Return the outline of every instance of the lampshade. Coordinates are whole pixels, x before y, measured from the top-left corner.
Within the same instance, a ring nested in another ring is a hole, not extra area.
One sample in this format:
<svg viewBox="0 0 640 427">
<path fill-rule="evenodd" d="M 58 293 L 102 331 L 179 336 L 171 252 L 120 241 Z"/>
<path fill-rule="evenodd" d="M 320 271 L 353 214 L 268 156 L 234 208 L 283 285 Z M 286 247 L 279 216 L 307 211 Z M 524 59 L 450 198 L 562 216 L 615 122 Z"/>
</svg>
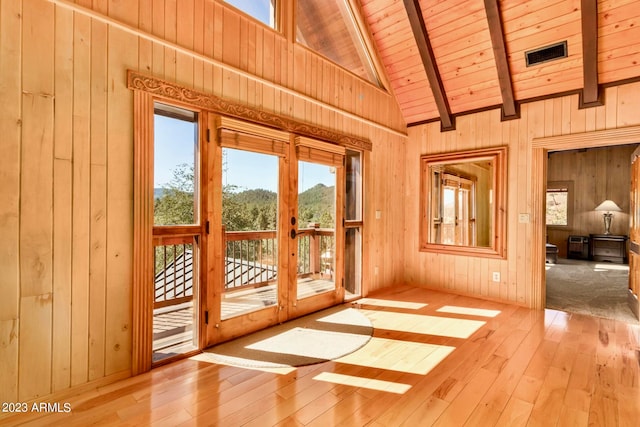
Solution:
<svg viewBox="0 0 640 427">
<path fill-rule="evenodd" d="M 606 200 L 603 202 L 595 208 L 595 211 L 603 211 L 612 212 L 610 211 L 619 212 L 623 210 L 616 204 L 616 203 L 611 200 Z"/>
</svg>

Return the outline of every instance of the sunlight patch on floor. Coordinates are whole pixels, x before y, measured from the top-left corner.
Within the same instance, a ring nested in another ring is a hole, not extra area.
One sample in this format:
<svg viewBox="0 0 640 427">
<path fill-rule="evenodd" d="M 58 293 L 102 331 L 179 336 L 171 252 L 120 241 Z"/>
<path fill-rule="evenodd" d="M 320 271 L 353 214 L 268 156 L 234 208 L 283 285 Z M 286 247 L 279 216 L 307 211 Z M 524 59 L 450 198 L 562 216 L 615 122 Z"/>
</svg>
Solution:
<svg viewBox="0 0 640 427">
<path fill-rule="evenodd" d="M 470 336 L 487 322 L 482 321 L 412 314 L 392 312 L 375 311 L 362 309 L 361 312 L 365 314 L 372 322 L 375 329 L 385 329 L 389 330 L 449 337 L 466 339 Z"/>
<path fill-rule="evenodd" d="M 364 347 L 353 353 L 338 359 L 337 362 L 348 364 L 421 375 L 426 375 L 450 354 L 454 351 L 455 347 L 373 337 Z"/>
<path fill-rule="evenodd" d="M 380 380 L 327 372 L 323 372 L 313 378 L 314 380 L 349 386 L 393 393 L 398 394 L 403 394 L 411 389 L 411 385 Z"/>
<path fill-rule="evenodd" d="M 600 263 L 602 264 L 596 264 L 594 267 L 594 271 L 605 271 L 614 270 L 625 271 L 629 271 L 629 266 L 627 265 L 611 264 Z"/>
<path fill-rule="evenodd" d="M 370 298 L 363 298 L 353 302 L 354 304 L 361 305 L 368 305 L 384 307 L 395 308 L 408 309 L 417 310 L 425 307 L 429 304 L 424 303 L 420 303 L 404 301 L 390 300 Z"/>
<path fill-rule="evenodd" d="M 358 316 L 354 316 L 350 310 L 357 310 L 355 309 L 347 309 L 345 310 L 341 310 L 323 317 L 317 319 L 318 322 L 330 323 L 335 324 L 356 326 L 367 327 L 371 328 L 371 324 L 366 317 Z"/>
<path fill-rule="evenodd" d="M 436 310 L 438 312 L 467 315 L 487 317 L 495 317 L 502 312 L 498 310 L 480 309 L 468 307 L 450 306 L 444 306 Z"/>
<path fill-rule="evenodd" d="M 281 365 L 273 364 L 273 367 L 265 366 L 258 367 L 256 366 L 238 366 L 243 363 L 244 359 L 238 357 L 236 363 L 231 362 L 232 357 L 228 357 L 230 363 L 224 363 L 212 356 L 211 354 L 205 352 L 194 356 L 188 359 L 192 360 L 214 364 L 230 366 L 235 368 L 246 369 L 284 375 L 288 374 L 295 371 L 296 367 L 282 367 Z M 264 365 L 268 364 L 266 361 Z"/>
</svg>

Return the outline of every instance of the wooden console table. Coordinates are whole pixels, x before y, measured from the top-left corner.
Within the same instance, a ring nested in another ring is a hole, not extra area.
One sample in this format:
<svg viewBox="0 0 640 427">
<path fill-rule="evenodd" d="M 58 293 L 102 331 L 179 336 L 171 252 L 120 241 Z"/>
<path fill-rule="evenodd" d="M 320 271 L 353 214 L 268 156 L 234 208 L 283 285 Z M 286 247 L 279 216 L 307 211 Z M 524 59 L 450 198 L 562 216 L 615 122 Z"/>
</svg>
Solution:
<svg viewBox="0 0 640 427">
<path fill-rule="evenodd" d="M 590 234 L 589 245 L 589 256 L 591 260 L 598 261 L 607 261 L 615 263 L 626 264 L 628 261 L 628 257 L 626 245 L 628 238 L 627 236 L 616 235 Z"/>
</svg>

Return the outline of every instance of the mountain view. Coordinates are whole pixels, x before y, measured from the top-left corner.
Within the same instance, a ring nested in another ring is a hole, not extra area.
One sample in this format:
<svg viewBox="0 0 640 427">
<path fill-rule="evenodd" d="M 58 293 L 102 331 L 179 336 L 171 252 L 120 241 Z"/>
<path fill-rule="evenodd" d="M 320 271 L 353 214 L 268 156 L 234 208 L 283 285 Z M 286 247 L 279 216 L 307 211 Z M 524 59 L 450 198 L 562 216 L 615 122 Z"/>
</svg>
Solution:
<svg viewBox="0 0 640 427">
<path fill-rule="evenodd" d="M 277 193 L 262 189 L 255 189 L 240 191 L 233 191 L 226 189 L 223 193 L 223 221 L 228 231 L 253 230 L 267 230 L 276 228 L 277 210 Z M 333 228 L 334 187 L 318 184 L 299 194 L 299 223 L 303 229 L 309 223 L 320 223 L 321 227 Z M 171 188 L 154 188 L 156 225 L 190 223 L 193 217 L 193 199 L 190 193 Z"/>
</svg>

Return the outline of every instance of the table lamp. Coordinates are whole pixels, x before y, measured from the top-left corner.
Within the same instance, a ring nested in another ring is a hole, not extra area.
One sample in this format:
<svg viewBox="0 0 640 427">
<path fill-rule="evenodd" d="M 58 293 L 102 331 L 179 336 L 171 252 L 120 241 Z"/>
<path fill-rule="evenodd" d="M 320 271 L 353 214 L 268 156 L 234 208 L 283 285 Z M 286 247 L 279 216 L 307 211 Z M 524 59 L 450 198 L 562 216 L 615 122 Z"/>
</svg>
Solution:
<svg viewBox="0 0 640 427">
<path fill-rule="evenodd" d="M 595 208 L 595 211 L 604 211 L 603 215 L 605 230 L 604 234 L 607 235 L 611 234 L 610 229 L 613 213 L 611 212 L 619 212 L 623 210 L 614 202 L 610 200 L 606 200 Z"/>
</svg>

